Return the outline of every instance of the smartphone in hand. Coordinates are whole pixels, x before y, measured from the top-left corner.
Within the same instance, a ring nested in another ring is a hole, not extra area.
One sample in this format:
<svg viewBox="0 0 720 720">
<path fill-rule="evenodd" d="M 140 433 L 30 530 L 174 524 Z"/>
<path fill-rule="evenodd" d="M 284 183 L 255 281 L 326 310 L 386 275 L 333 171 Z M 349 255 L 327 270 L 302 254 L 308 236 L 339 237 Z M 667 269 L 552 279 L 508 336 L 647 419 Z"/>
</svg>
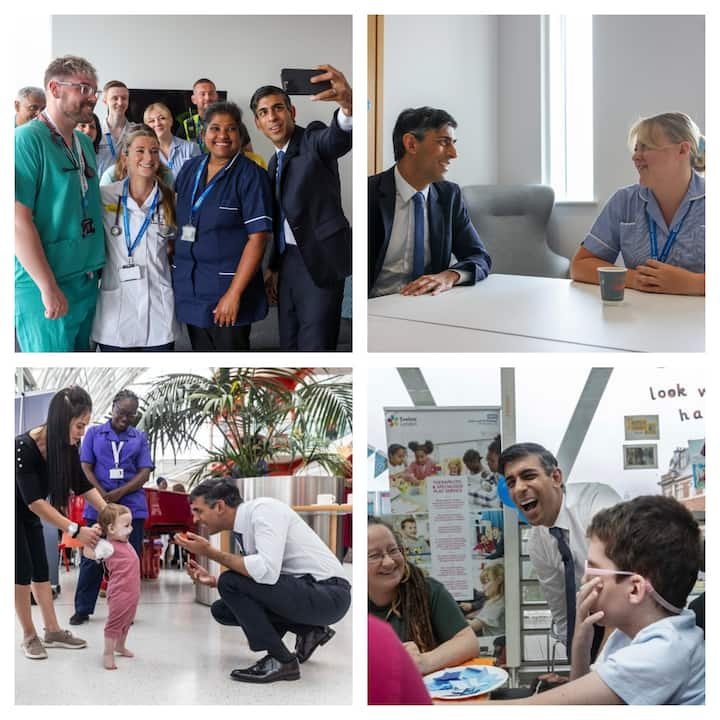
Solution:
<svg viewBox="0 0 720 720">
<path fill-rule="evenodd" d="M 317 83 L 310 82 L 310 78 L 323 74 L 324 70 L 308 69 L 293 69 L 285 68 L 281 70 L 281 85 L 284 91 L 289 95 L 314 95 L 329 89 L 332 87 L 330 81 L 325 81 Z"/>
</svg>

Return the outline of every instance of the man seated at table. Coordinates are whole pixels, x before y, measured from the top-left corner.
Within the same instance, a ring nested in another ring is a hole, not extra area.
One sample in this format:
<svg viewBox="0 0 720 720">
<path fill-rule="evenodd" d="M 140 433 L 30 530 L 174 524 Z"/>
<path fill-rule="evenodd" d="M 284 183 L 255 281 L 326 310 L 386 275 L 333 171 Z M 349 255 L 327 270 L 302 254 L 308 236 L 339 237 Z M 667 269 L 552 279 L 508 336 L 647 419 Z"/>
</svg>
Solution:
<svg viewBox="0 0 720 720">
<path fill-rule="evenodd" d="M 454 131 L 458 124 L 447 111 L 426 107 L 401 111 L 393 131 L 393 145 L 396 164 L 391 168 L 370 178 L 368 187 L 369 293 L 371 297 L 397 293 L 408 295 L 439 294 L 459 284 L 471 285 L 485 278 L 490 272 L 491 260 L 477 232 L 470 221 L 459 185 L 442 180 L 456 154 Z"/>
</svg>

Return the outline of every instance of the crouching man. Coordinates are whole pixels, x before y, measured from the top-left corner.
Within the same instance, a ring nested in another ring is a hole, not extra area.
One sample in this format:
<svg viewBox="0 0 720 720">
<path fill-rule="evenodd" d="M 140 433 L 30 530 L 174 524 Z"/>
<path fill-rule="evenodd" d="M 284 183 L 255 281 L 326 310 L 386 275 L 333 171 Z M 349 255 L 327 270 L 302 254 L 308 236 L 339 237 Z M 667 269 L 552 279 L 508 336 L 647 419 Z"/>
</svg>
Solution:
<svg viewBox="0 0 720 720">
<path fill-rule="evenodd" d="M 317 647 L 326 644 L 336 632 L 328 626 L 338 621 L 346 614 L 351 602 L 350 584 L 343 575 L 342 565 L 325 544 L 301 518 L 286 503 L 270 498 L 260 498 L 244 503 L 235 484 L 225 480 L 206 480 L 193 489 L 190 495 L 192 512 L 198 522 L 206 525 L 211 535 L 226 529 L 232 531 L 238 553 L 226 552 L 212 546 L 208 540 L 192 533 L 175 535 L 176 541 L 191 553 L 209 558 L 229 569 L 216 578 L 191 559 L 187 571 L 194 582 L 217 588 L 221 598 L 211 606 L 212 615 L 221 624 L 242 627 L 252 650 L 267 653 L 251 667 L 232 670 L 231 678 L 241 682 L 266 683 L 282 680 L 297 680 L 300 676 L 299 664 L 308 660 Z M 286 646 L 282 639 L 288 631 L 296 635 L 294 654 Z"/>
</svg>

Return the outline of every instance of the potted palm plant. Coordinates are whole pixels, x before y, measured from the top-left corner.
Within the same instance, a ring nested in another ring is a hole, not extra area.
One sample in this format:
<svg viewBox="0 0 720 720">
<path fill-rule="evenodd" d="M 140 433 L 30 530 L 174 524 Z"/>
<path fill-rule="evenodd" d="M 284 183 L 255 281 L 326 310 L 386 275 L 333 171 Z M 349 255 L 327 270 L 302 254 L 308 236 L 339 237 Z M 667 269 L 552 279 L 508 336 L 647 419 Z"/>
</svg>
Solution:
<svg viewBox="0 0 720 720">
<path fill-rule="evenodd" d="M 195 448 L 204 456 L 193 463 L 189 488 L 208 475 L 241 478 L 262 476 L 271 473 L 294 474 L 313 464 L 338 477 L 349 476 L 348 460 L 330 447 L 334 441 L 352 430 L 352 385 L 340 376 L 319 376 L 313 369 L 245 368 L 219 368 L 212 370 L 210 377 L 189 373 L 166 374 L 155 381 L 143 399 L 142 417 L 138 427 L 146 432 L 154 456 L 159 446 L 163 451 L 169 448 L 176 459 L 178 453 Z"/>
</svg>

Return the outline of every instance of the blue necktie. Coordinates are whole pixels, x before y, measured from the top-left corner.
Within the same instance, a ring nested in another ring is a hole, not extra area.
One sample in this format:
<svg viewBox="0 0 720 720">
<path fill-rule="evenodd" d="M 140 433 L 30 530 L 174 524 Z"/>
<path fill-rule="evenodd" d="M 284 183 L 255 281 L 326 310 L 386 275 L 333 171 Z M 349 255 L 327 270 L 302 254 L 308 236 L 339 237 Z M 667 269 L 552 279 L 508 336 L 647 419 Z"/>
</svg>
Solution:
<svg viewBox="0 0 720 720">
<path fill-rule="evenodd" d="M 565 539 L 562 528 L 552 526 L 549 530 L 550 534 L 556 539 L 561 557 L 563 562 L 564 570 L 566 604 L 567 622 L 567 634 L 566 645 L 568 662 L 571 662 L 571 650 L 575 624 L 576 610 L 576 587 L 573 557 L 570 549 Z"/>
<path fill-rule="evenodd" d="M 275 192 L 279 210 L 279 226 L 277 242 L 278 251 L 281 255 L 285 252 L 286 246 L 284 231 L 285 217 L 281 201 L 281 177 L 285 152 L 281 150 L 277 152 L 277 162 L 275 188 Z"/>
<path fill-rule="evenodd" d="M 244 547 L 242 533 L 240 533 L 233 531 L 233 536 L 238 544 L 240 548 L 242 554 L 245 555 L 247 554 Z"/>
<path fill-rule="evenodd" d="M 417 192 L 413 195 L 414 211 L 414 233 L 412 278 L 413 280 L 423 275 L 425 266 L 424 251 L 425 246 L 424 229 L 424 198 L 422 192 Z"/>
</svg>

